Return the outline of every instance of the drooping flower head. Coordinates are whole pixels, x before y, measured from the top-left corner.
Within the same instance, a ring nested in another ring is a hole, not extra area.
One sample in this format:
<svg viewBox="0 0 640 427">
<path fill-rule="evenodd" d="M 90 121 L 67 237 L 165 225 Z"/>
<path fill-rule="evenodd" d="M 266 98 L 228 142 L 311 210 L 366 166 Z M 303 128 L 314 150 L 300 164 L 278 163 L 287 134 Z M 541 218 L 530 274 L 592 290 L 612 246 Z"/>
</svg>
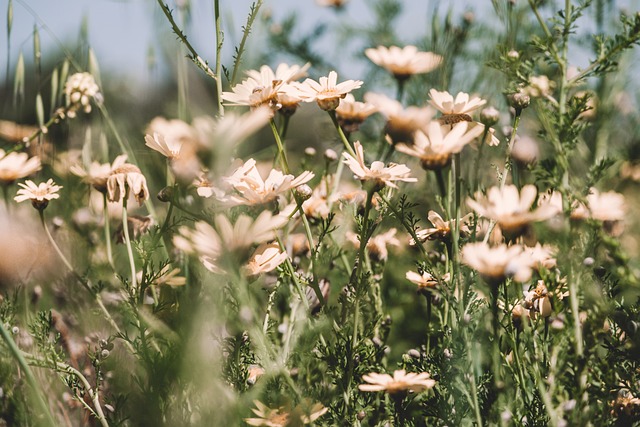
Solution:
<svg viewBox="0 0 640 427">
<path fill-rule="evenodd" d="M 12 152 L 7 154 L 4 150 L 0 149 L 0 183 L 5 184 L 10 184 L 17 180 L 28 176 L 40 170 L 41 168 L 41 163 L 39 157 L 35 156 L 30 158 L 27 153 Z"/>
<path fill-rule="evenodd" d="M 341 100 L 350 92 L 362 86 L 363 82 L 358 80 L 347 80 L 337 84 L 337 72 L 331 71 L 327 77 L 320 77 L 319 82 L 307 78 L 303 83 L 294 82 L 282 89 L 286 94 L 298 97 L 306 102 L 311 102 L 316 101 L 321 109 L 329 111 L 337 108 Z"/>
<path fill-rule="evenodd" d="M 36 184 L 32 181 L 28 180 L 24 183 L 17 184 L 22 188 L 18 190 L 17 194 L 14 198 L 15 201 L 20 203 L 26 200 L 30 200 L 34 208 L 40 211 L 44 210 L 48 205 L 50 200 L 57 199 L 59 198 L 58 191 L 64 187 L 56 185 L 52 179 L 50 179 L 46 182 Z"/>
<path fill-rule="evenodd" d="M 272 271 L 284 262 L 288 256 L 286 252 L 281 251 L 279 244 L 274 242 L 275 243 L 263 243 L 257 248 L 245 266 L 245 270 L 248 275 L 256 275 Z"/>
<path fill-rule="evenodd" d="M 402 81 L 415 74 L 421 74 L 430 72 L 439 66 L 442 61 L 442 57 L 436 54 L 429 52 L 420 52 L 416 46 L 409 45 L 402 48 L 396 46 L 386 47 L 382 46 L 366 49 L 365 54 L 372 62 L 388 71 L 397 79 Z"/>
<path fill-rule="evenodd" d="M 356 158 L 347 153 L 343 153 L 344 161 L 354 173 L 355 177 L 364 183 L 371 183 L 374 190 L 377 191 L 386 185 L 397 189 L 396 181 L 411 182 L 417 182 L 417 178 L 410 177 L 411 170 L 405 164 L 391 164 L 386 168 L 384 163 L 379 161 L 374 161 L 370 167 L 366 166 L 364 156 L 363 146 L 357 140 L 354 145 Z"/>
<path fill-rule="evenodd" d="M 117 169 L 125 164 L 127 159 L 127 154 L 122 154 L 115 158 L 112 164 L 108 163 L 103 164 L 93 161 L 86 171 L 81 165 L 72 165 L 70 168 L 71 173 L 82 178 L 87 183 L 93 186 L 97 190 L 103 193 L 107 193 L 107 182 L 113 170 Z"/>
<path fill-rule="evenodd" d="M 125 195 L 132 194 L 140 206 L 149 196 L 149 191 L 147 187 L 146 179 L 137 166 L 127 163 L 125 163 L 120 166 L 112 170 L 107 180 L 108 200 L 112 202 L 121 202 L 125 199 Z"/>
</svg>

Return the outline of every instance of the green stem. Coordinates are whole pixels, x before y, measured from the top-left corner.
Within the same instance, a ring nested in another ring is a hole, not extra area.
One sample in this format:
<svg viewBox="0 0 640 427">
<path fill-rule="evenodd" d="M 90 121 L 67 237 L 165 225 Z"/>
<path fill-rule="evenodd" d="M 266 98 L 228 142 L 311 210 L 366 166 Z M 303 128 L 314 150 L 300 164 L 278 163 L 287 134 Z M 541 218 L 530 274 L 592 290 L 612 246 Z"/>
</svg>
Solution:
<svg viewBox="0 0 640 427">
<path fill-rule="evenodd" d="M 250 12 L 245 25 L 243 29 L 243 35 L 240 43 L 236 51 L 232 75 L 230 83 L 233 85 L 236 81 L 236 77 L 240 67 L 241 57 L 244 52 L 246 43 L 251 30 L 253 24 L 263 3 L 263 0 L 258 0 L 252 4 Z"/>
<path fill-rule="evenodd" d="M 94 406 L 95 410 L 89 407 L 88 408 L 99 421 L 103 427 L 107 427 L 109 426 L 100 403 L 98 389 L 94 390 L 84 375 L 76 369 L 62 362 L 55 362 L 54 369 L 58 372 L 74 375 L 75 377 L 79 379 L 91 399 Z M 30 361 L 34 366 L 46 368 L 50 366 L 50 362 L 39 359 L 32 355 L 27 353 L 23 353 Z"/>
<path fill-rule="evenodd" d="M 270 124 L 274 138 L 276 142 L 278 151 L 278 156 L 280 160 L 281 166 L 285 174 L 289 174 L 290 170 L 286 155 L 280 134 L 278 130 L 274 120 L 270 119 Z"/>
<path fill-rule="evenodd" d="M 479 178 L 480 162 L 481 161 L 484 149 L 486 137 L 488 136 L 489 131 L 489 127 L 485 125 L 485 128 L 480 144 L 478 151 L 478 154 L 475 161 L 474 170 L 474 177 L 471 188 L 473 189 L 473 195 L 478 191 L 479 182 Z"/>
<path fill-rule="evenodd" d="M 216 40 L 216 59 L 215 70 L 216 92 L 216 99 L 218 107 L 218 116 L 224 116 L 224 107 L 222 101 L 222 89 L 221 68 L 222 64 L 221 53 L 224 37 L 221 27 L 221 21 L 219 9 L 219 0 L 214 0 L 214 14 L 215 18 Z"/>
<path fill-rule="evenodd" d="M 355 158 L 356 154 L 350 144 L 347 138 L 338 122 L 335 111 L 331 110 L 327 112 L 331 118 L 335 128 L 339 135 L 342 142 L 343 142 L 345 149 L 351 156 Z"/>
<path fill-rule="evenodd" d="M 112 247 L 111 243 L 110 220 L 108 206 L 107 194 L 105 193 L 103 194 L 104 212 L 103 214 L 104 218 L 104 227 L 105 235 L 106 249 L 108 261 L 110 266 L 115 270 L 115 266 L 113 258 Z"/>
<path fill-rule="evenodd" d="M 137 289 L 137 285 L 136 270 L 134 258 L 128 228 L 127 207 L 128 189 L 123 198 L 122 220 L 124 237 L 131 270 L 131 282 L 130 287 L 131 291 L 135 294 Z"/>
<path fill-rule="evenodd" d="M 194 64 L 207 74 L 207 75 L 215 80 L 219 80 L 218 75 L 212 71 L 204 60 L 200 57 L 192 46 L 188 41 L 186 36 L 179 27 L 173 18 L 171 9 L 161 0 L 157 0 L 164 14 L 171 25 L 173 31 L 178 38 L 191 54 L 190 58 Z"/>
<path fill-rule="evenodd" d="M 0 321 L 0 334 L 3 340 L 6 344 L 11 354 L 25 374 L 27 380 L 35 395 L 36 404 L 42 415 L 46 416 L 46 424 L 52 427 L 57 425 L 52 416 L 50 409 L 46 403 L 42 392 L 31 370 L 22 353 L 9 333 L 6 329 L 3 322 Z"/>
</svg>

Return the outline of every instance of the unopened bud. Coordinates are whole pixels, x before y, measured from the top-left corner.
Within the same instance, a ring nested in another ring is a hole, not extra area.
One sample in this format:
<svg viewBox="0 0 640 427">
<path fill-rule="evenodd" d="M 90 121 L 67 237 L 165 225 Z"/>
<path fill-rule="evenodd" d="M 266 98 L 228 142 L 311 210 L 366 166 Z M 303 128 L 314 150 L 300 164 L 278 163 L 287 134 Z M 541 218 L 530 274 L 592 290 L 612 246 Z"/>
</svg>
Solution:
<svg viewBox="0 0 640 427">
<path fill-rule="evenodd" d="M 507 53 L 507 57 L 511 59 L 515 60 L 519 59 L 519 53 L 516 51 L 514 50 L 512 50 Z"/>
<path fill-rule="evenodd" d="M 313 191 L 310 186 L 306 185 L 307 184 L 302 184 L 295 188 L 295 192 L 298 197 L 304 200 L 308 200 L 312 195 Z"/>
<path fill-rule="evenodd" d="M 489 127 L 492 126 L 498 122 L 500 118 L 500 113 L 496 108 L 492 107 L 488 107 L 483 109 L 480 113 L 480 120 L 484 125 Z"/>
<path fill-rule="evenodd" d="M 316 154 L 316 149 L 313 147 L 307 147 L 304 151 L 305 155 L 306 155 L 310 157 L 314 157 Z"/>
<path fill-rule="evenodd" d="M 169 186 L 165 187 L 158 193 L 157 198 L 162 202 L 167 202 L 171 201 L 173 194 L 173 188 L 172 186 Z"/>
<path fill-rule="evenodd" d="M 338 158 L 338 156 L 336 152 L 332 149 L 327 149 L 326 151 L 325 149 L 324 155 L 325 159 L 330 162 L 336 161 Z"/>
<path fill-rule="evenodd" d="M 514 108 L 518 112 L 525 108 L 527 108 L 530 104 L 530 96 L 525 94 L 522 92 L 516 92 L 508 95 L 507 98 L 510 106 Z"/>
</svg>

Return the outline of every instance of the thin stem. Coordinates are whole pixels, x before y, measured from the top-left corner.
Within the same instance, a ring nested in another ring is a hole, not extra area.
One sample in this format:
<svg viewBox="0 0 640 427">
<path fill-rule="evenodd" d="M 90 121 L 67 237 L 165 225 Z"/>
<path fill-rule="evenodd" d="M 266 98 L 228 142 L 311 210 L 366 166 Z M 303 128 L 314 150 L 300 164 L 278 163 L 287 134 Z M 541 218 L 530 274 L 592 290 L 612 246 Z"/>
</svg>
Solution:
<svg viewBox="0 0 640 427">
<path fill-rule="evenodd" d="M 346 150 L 354 159 L 356 155 L 341 127 L 337 119 L 335 111 L 332 110 L 327 112 L 331 118 L 334 125 L 340 137 L 340 138 L 344 145 Z"/>
<path fill-rule="evenodd" d="M 64 255 L 59 247 L 53 238 L 49 230 L 44 217 L 44 210 L 39 210 L 40 220 L 41 218 L 41 223 L 50 242 L 59 256 L 69 271 L 77 275 L 74 269 L 70 263 Z M 85 282 L 81 279 L 80 279 L 83 283 Z"/>
<path fill-rule="evenodd" d="M 219 9 L 219 0 L 214 0 L 214 14 L 215 18 L 216 40 L 216 57 L 215 70 L 216 92 L 216 97 L 218 108 L 218 116 L 224 116 L 224 107 L 222 101 L 222 90 L 221 67 L 222 66 L 221 53 L 224 39 L 224 35 L 221 29 L 221 19 Z"/>
<path fill-rule="evenodd" d="M 278 151 L 278 156 L 280 160 L 282 169 L 285 174 L 289 174 L 290 170 L 286 156 L 286 152 L 285 152 L 281 137 L 274 120 L 270 119 L 270 124 L 274 138 L 276 142 Z"/>
<path fill-rule="evenodd" d="M 125 239 L 125 243 L 127 250 L 130 265 L 131 269 L 131 282 L 130 286 L 131 290 L 135 293 L 137 289 L 137 283 L 135 262 L 134 259 L 128 227 L 127 206 L 128 191 L 126 191 L 123 200 L 122 219 L 123 227 L 123 231 Z"/>
<path fill-rule="evenodd" d="M 486 145 L 485 141 L 489 131 L 489 127 L 485 125 L 485 128 L 480 144 L 474 166 L 474 177 L 471 188 L 474 194 L 478 191 L 479 179 L 480 162 L 482 158 L 485 144 Z"/>
<path fill-rule="evenodd" d="M 55 371 L 73 375 L 81 381 L 86 391 L 91 399 L 95 409 L 95 411 L 90 408 L 88 408 L 98 419 L 103 427 L 107 427 L 109 426 L 100 403 L 98 389 L 94 390 L 84 375 L 76 369 L 62 362 L 55 362 Z M 41 360 L 32 355 L 27 353 L 23 353 L 35 367 L 48 367 L 50 366 L 48 361 Z"/>
<path fill-rule="evenodd" d="M 111 241 L 110 224 L 107 196 L 105 192 L 103 195 L 104 211 L 103 215 L 105 224 L 104 225 L 106 249 L 108 261 L 111 267 L 115 270 L 115 266 L 113 258 Z"/>
<path fill-rule="evenodd" d="M 239 70 L 241 61 L 242 54 L 244 53 L 245 46 L 253 24 L 263 3 L 263 0 L 258 0 L 252 4 L 248 18 L 246 23 L 243 29 L 243 35 L 239 46 L 238 46 L 234 60 L 234 65 L 231 80 L 231 84 L 235 83 L 237 74 Z"/>
<path fill-rule="evenodd" d="M 89 284 L 89 283 L 78 274 L 64 255 L 52 236 L 46 224 L 43 211 L 39 211 L 42 225 L 51 244 L 65 265 L 78 281 L 90 292 L 94 295 L 97 303 L 107 320 L 117 333 L 122 336 L 123 335 L 120 329 L 103 303 L 100 294 L 94 293 Z M 125 341 L 131 352 L 134 353 L 135 351 L 133 347 L 130 343 Z"/>
<path fill-rule="evenodd" d="M 501 190 L 505 188 L 508 171 L 512 168 L 512 163 L 511 154 L 517 133 L 520 121 L 521 115 L 521 109 L 516 109 L 513 126 L 509 141 L 506 148 L 505 157 L 505 162 L 503 170 L 500 176 L 499 183 L 499 187 Z M 493 230 L 497 221 L 491 220 L 489 227 L 485 236 L 482 242 L 487 243 Z"/>
<path fill-rule="evenodd" d="M 22 353 L 9 333 L 2 322 L 0 322 L 0 334 L 3 340 L 6 344 L 11 354 L 25 374 L 27 381 L 35 394 L 36 398 L 35 399 L 39 410 L 46 418 L 46 423 L 52 427 L 57 425 L 53 418 L 49 408 L 45 401 L 40 388 L 29 366 Z"/>
<path fill-rule="evenodd" d="M 173 18 L 171 9 L 161 0 L 157 0 L 164 14 L 171 25 L 173 31 L 177 36 L 178 38 L 190 53 L 190 58 L 195 65 L 197 66 L 209 76 L 215 80 L 219 80 L 218 75 L 211 70 L 206 61 L 203 60 L 188 41 L 186 36 L 179 27 Z"/>
</svg>

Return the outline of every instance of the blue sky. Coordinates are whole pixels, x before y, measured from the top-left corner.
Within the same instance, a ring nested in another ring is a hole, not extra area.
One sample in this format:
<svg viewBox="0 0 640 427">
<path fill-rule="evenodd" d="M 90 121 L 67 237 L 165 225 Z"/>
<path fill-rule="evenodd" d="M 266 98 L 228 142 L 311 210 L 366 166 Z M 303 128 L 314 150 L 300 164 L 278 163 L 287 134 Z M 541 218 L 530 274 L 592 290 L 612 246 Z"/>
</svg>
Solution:
<svg viewBox="0 0 640 427">
<path fill-rule="evenodd" d="M 83 19 L 87 19 L 90 44 L 95 51 L 102 70 L 121 73 L 143 80 L 147 74 L 147 60 L 150 47 L 158 51 L 160 45 L 158 41 L 159 36 L 175 39 L 169 32 L 169 25 L 162 15 L 156 2 L 152 0 L 13 0 L 14 17 L 11 38 L 11 65 L 14 66 L 19 51 L 23 52 L 28 62 L 33 56 L 33 27 L 38 26 L 44 55 L 61 43 L 71 47 L 78 37 Z M 193 0 L 191 4 L 192 10 L 192 20 L 187 32 L 191 41 L 202 56 L 213 62 L 215 50 L 215 34 L 213 22 L 213 0 Z M 276 21 L 293 10 L 298 12 L 302 25 L 310 26 L 320 21 L 330 23 L 338 19 L 333 10 L 317 6 L 314 0 L 265 0 L 262 11 L 270 10 Z M 240 36 L 241 27 L 246 19 L 252 0 L 220 0 L 226 40 L 225 47 L 225 57 L 229 59 Z M 415 30 L 423 25 L 435 0 L 404 0 L 405 11 L 400 20 L 399 33 L 409 41 L 423 31 Z M 351 0 L 339 19 L 352 19 L 360 25 L 372 20 L 365 4 L 366 0 Z M 0 32 L 1 60 L 0 75 L 4 80 L 7 39 L 5 20 L 8 0 L 0 0 L 0 11 L 3 24 Z M 463 7 L 468 1 L 439 1 L 441 8 L 453 6 Z M 175 0 L 169 0 L 170 7 L 175 4 Z"/>
</svg>

